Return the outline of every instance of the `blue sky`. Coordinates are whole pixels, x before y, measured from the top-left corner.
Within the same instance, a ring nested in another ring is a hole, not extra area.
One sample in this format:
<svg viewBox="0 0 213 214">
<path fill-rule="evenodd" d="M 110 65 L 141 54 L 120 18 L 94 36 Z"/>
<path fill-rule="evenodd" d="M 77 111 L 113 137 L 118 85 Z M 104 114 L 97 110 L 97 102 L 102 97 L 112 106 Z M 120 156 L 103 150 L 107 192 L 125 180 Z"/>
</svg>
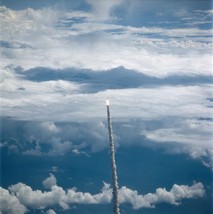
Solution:
<svg viewBox="0 0 213 214">
<path fill-rule="evenodd" d="M 1 79 L 0 83 L 1 97 L 1 137 L 0 141 L 1 157 L 1 186 L 0 213 L 7 213 L 99 213 L 112 213 L 111 196 L 111 177 L 105 99 L 109 96 L 116 146 L 116 156 L 120 189 L 119 194 L 121 213 L 210 213 L 212 208 L 212 120 L 212 2 L 208 0 L 182 0 L 178 1 L 166 0 L 126 0 L 44 1 L 21 0 L 17 1 L 3 0 L 0 7 L 1 25 L 0 41 L 1 45 Z"/>
</svg>

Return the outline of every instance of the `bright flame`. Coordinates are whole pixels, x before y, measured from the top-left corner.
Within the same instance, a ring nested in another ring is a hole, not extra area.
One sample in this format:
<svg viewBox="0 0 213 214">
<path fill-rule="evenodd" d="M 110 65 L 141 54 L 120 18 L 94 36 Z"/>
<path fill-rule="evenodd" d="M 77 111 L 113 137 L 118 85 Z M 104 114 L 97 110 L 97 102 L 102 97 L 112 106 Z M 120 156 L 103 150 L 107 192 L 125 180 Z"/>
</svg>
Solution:
<svg viewBox="0 0 213 214">
<path fill-rule="evenodd" d="M 106 105 L 109 106 L 109 101 L 107 97 L 106 101 Z"/>
</svg>

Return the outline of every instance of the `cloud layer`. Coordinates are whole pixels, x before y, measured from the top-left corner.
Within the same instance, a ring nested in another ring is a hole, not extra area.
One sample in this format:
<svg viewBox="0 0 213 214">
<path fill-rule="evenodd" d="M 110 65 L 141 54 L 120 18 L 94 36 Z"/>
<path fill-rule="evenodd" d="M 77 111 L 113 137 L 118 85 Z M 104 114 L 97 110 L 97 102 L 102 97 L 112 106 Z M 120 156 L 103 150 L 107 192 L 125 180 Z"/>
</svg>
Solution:
<svg viewBox="0 0 213 214">
<path fill-rule="evenodd" d="M 112 190 L 109 184 L 104 183 L 104 185 L 100 192 L 100 193 L 92 195 L 91 193 L 87 192 L 86 193 L 80 192 L 75 188 L 64 190 L 63 188 L 56 185 L 51 186 L 51 190 L 47 192 L 45 191 L 43 192 L 39 190 L 32 190 L 32 188 L 22 183 L 18 183 L 11 186 L 7 189 L 1 188 L 0 191 L 1 195 L 0 202 L 0 212 L 4 213 L 6 212 L 11 214 L 16 213 L 22 214 L 27 212 L 27 210 L 35 209 L 42 210 L 48 208 L 52 208 L 57 209 L 58 206 L 64 209 L 70 209 L 70 205 L 75 204 L 103 204 L 110 203 L 112 199 Z M 170 191 L 168 191 L 164 188 L 158 188 L 155 193 L 149 193 L 144 195 L 140 195 L 137 191 L 124 187 L 120 188 L 119 193 L 119 197 L 120 203 L 130 203 L 134 209 L 147 208 L 153 208 L 159 203 L 166 203 L 178 206 L 180 205 L 182 200 L 187 199 L 193 199 L 205 196 L 205 190 L 202 183 L 195 183 L 191 186 L 185 185 L 180 185 L 174 184 Z M 51 174 L 44 182 L 45 184 L 54 178 L 55 182 L 56 180 L 55 176 Z M 54 213 L 54 210 L 50 209 L 46 213 Z"/>
<path fill-rule="evenodd" d="M 1 40 L 2 47 L 0 88 L 1 92 L 1 116 L 28 121 L 30 126 L 36 121 L 36 127 L 40 130 L 46 131 L 46 138 L 38 137 L 31 128 L 25 141 L 34 142 L 22 152 L 29 155 L 41 155 L 45 154 L 53 156 L 63 154 L 68 151 L 72 151 L 76 154 L 85 154 L 81 149 L 87 146 L 76 146 L 74 141 L 82 134 L 80 141 L 88 144 L 89 140 L 102 142 L 93 144 L 92 151 L 96 151 L 105 148 L 105 112 L 104 99 L 109 96 L 112 101 L 113 122 L 128 121 L 128 126 L 141 126 L 136 134 L 138 141 L 144 138 L 160 144 L 175 142 L 178 148 L 174 147 L 176 151 L 189 153 L 193 157 L 209 157 L 212 152 L 211 137 L 211 116 L 212 96 L 211 89 L 212 77 L 211 42 L 212 29 L 207 27 L 199 27 L 210 20 L 211 10 L 197 9 L 195 4 L 192 9 L 187 2 L 178 4 L 175 10 L 169 3 L 167 12 L 163 11 L 160 3 L 154 6 L 145 0 L 143 4 L 135 1 L 103 1 L 87 0 L 88 10 L 73 10 L 69 8 L 63 9 L 57 6 L 44 8 L 15 10 L 2 6 L 0 10 L 2 27 Z M 166 18 L 170 15 L 172 25 L 154 24 L 142 22 L 137 25 L 137 19 L 147 18 L 145 13 L 152 7 L 158 7 L 160 12 L 153 15 L 159 19 L 157 23 L 163 22 L 162 17 Z M 76 130 L 74 126 L 78 126 L 79 130 L 68 136 L 65 129 L 58 127 L 55 122 L 70 122 L 69 128 Z M 42 150 L 43 141 L 51 147 L 47 153 Z M 145 125 L 141 121 L 149 122 L 149 130 L 144 130 Z M 162 120 L 161 127 L 156 127 L 155 121 Z M 5 146 L 8 139 L 4 138 L 1 145 Z M 144 13 L 138 17 L 136 12 L 140 10 Z M 92 120 L 92 125 L 87 133 L 88 124 Z M 131 124 L 134 119 L 139 120 L 138 124 Z M 122 139 L 122 133 L 118 133 L 118 139 Z M 51 128 L 53 137 L 48 136 Z M 135 23 L 128 23 L 133 17 Z"/>
<path fill-rule="evenodd" d="M 188 74 L 210 75 L 212 64 L 211 57 L 211 41 L 207 38 L 213 33 L 209 30 L 194 28 L 189 28 L 167 29 L 156 27 L 135 27 L 115 24 L 101 23 L 89 20 L 93 13 L 81 11 L 68 11 L 64 12 L 53 8 L 46 8 L 38 10 L 29 9 L 17 11 L 1 6 L 2 30 L 1 38 L 3 47 L 2 56 L 2 68 L 12 63 L 16 66 L 21 66 L 24 70 L 40 66 L 44 67 L 59 68 L 64 68 L 75 67 L 80 69 L 107 70 L 121 66 L 141 72 L 147 75 L 162 77 L 181 73 Z M 106 12 L 96 15 L 105 19 L 111 7 L 120 1 L 105 1 L 99 4 L 90 1 L 95 8 L 95 11 L 100 11 L 100 8 L 106 8 Z M 76 22 L 77 17 L 80 21 Z M 43 20 L 44 15 L 47 18 Z"/>
<path fill-rule="evenodd" d="M 89 149 L 91 151 L 99 151 L 107 147 L 107 136 L 106 115 L 105 98 L 110 96 L 111 102 L 111 108 L 115 131 L 119 145 L 132 145 L 136 142 L 142 145 L 148 140 L 157 143 L 154 145 L 165 147 L 169 144 L 174 146 L 169 150 L 176 153 L 186 153 L 195 158 L 208 158 L 205 162 L 211 165 L 212 143 L 212 130 L 211 107 L 212 103 L 211 96 L 211 84 L 201 84 L 197 86 L 163 86 L 143 88 L 117 89 L 103 90 L 93 93 L 89 93 L 81 92 L 82 88 L 71 82 L 59 80 L 39 82 L 34 82 L 18 78 L 13 76 L 8 78 L 1 83 L 2 95 L 1 103 L 2 107 L 2 115 L 9 117 L 3 120 L 4 125 L 2 128 L 1 145 L 7 147 L 12 151 L 21 152 L 28 155 L 47 155 L 52 156 L 63 155 L 72 151 L 76 154 L 83 154 L 82 149 Z M 22 137 L 14 131 L 18 127 L 23 130 Z M 46 150 L 42 150 L 45 145 L 48 146 Z M 15 142 L 10 140 L 12 138 L 17 140 Z M 124 135 L 128 132 L 128 137 Z"/>
</svg>

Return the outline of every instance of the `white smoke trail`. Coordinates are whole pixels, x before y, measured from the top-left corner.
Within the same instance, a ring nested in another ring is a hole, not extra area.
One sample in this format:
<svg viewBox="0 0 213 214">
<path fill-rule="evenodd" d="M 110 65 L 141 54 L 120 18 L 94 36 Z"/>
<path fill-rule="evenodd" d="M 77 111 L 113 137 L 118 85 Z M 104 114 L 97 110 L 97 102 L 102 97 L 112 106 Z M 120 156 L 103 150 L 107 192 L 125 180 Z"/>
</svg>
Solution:
<svg viewBox="0 0 213 214">
<path fill-rule="evenodd" d="M 113 135 L 112 126 L 110 115 L 109 105 L 109 101 L 108 99 L 106 100 L 107 110 L 108 125 L 109 139 L 110 148 L 111 158 L 112 171 L 113 187 L 113 194 L 114 210 L 114 214 L 120 214 L 119 204 L 118 197 L 118 188 L 119 190 L 118 184 L 118 180 L 116 168 L 115 156 L 114 141 Z"/>
</svg>

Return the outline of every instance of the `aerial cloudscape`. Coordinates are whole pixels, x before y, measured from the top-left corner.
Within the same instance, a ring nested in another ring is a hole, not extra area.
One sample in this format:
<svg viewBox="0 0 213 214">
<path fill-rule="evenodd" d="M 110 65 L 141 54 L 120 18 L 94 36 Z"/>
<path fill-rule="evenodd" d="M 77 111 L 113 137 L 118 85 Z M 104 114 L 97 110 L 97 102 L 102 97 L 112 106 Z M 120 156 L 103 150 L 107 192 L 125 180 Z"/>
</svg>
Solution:
<svg viewBox="0 0 213 214">
<path fill-rule="evenodd" d="M 213 10 L 211 0 L 181 0 L 177 1 L 167 0 L 51 0 L 43 1 L 17 0 L 1 0 L 0 5 L 0 42 L 1 46 L 0 69 L 0 147 L 1 152 L 0 201 L 0 213 L 44 213 L 48 214 L 61 213 L 113 213 L 113 189 L 117 186 L 118 201 L 121 214 L 126 213 L 132 214 L 141 213 L 212 213 L 213 146 L 212 121 L 213 96 L 212 91 L 212 18 Z M 108 129 L 108 120 L 106 112 L 106 98 L 110 100 L 111 126 L 113 130 L 113 151 L 116 156 L 116 175 L 119 179 L 119 185 L 113 186 L 111 168 Z"/>
</svg>

